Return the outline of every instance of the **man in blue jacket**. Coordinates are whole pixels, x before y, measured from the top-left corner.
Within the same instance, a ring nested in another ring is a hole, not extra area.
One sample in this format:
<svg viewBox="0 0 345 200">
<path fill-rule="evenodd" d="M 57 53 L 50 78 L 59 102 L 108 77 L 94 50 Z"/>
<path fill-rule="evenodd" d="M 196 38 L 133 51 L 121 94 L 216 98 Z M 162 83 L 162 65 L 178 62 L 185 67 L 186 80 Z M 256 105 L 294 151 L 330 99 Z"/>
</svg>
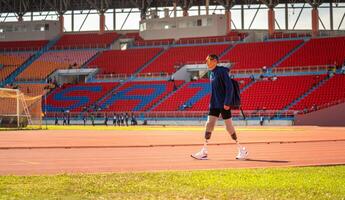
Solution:
<svg viewBox="0 0 345 200">
<path fill-rule="evenodd" d="M 233 140 L 235 140 L 238 145 L 239 149 L 238 156 L 237 154 L 236 159 L 246 159 L 248 153 L 245 148 L 240 146 L 238 142 L 236 133 L 234 127 L 232 123 L 231 107 L 231 103 L 233 99 L 234 91 L 233 85 L 230 79 L 229 74 L 229 69 L 221 66 L 217 66 L 218 62 L 218 56 L 214 54 L 207 55 L 206 62 L 207 66 L 210 71 L 211 94 L 211 98 L 209 108 L 208 120 L 206 121 L 205 142 L 203 148 L 198 152 L 191 155 L 194 158 L 200 160 L 204 160 L 208 159 L 207 153 L 208 155 L 207 145 L 208 141 L 211 137 L 212 132 L 220 115 L 221 114 L 225 124 L 227 132 L 228 132 Z"/>
</svg>

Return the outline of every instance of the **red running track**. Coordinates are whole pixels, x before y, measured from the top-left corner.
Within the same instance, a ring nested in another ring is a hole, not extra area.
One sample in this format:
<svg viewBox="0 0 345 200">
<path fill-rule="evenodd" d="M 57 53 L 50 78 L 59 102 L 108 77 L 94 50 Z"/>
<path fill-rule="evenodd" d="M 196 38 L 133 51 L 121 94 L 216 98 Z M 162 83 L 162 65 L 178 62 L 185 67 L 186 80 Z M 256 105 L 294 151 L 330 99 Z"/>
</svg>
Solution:
<svg viewBox="0 0 345 200">
<path fill-rule="evenodd" d="M 201 130 L 187 130 L 164 128 L 149 130 L 123 130 L 101 131 L 97 130 L 77 131 L 22 131 L 0 132 L 0 175 L 7 175 L 11 174 L 20 175 L 75 173 L 127 172 L 144 171 L 210 169 L 276 167 L 332 165 L 345 164 L 345 128 L 315 127 L 249 127 L 238 129 L 238 135 L 241 142 L 249 151 L 248 160 L 242 161 L 234 160 L 237 152 L 236 146 L 222 129 L 217 129 L 212 136 L 209 148 L 209 160 L 203 161 L 194 160 L 189 156 L 200 149 L 203 141 L 203 134 Z"/>
</svg>

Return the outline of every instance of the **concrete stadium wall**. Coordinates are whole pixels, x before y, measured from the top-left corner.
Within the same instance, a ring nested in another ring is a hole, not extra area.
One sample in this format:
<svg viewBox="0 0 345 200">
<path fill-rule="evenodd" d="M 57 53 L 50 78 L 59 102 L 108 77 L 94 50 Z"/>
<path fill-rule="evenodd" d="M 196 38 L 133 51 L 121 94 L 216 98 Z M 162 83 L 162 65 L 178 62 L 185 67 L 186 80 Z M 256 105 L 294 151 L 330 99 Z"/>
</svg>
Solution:
<svg viewBox="0 0 345 200">
<path fill-rule="evenodd" d="M 226 34 L 226 20 L 225 15 L 204 15 L 200 16 L 191 16 L 168 18 L 159 18 L 143 20 L 140 22 L 142 27 L 143 23 L 146 25 L 146 29 L 140 32 L 140 36 L 146 40 L 161 39 L 173 38 L 173 39 L 177 40 L 184 37 L 194 37 L 217 36 L 221 36 Z M 204 24 L 200 26 L 194 26 L 197 20 L 202 20 Z M 168 26 L 172 28 L 165 29 L 164 26 Z"/>
<path fill-rule="evenodd" d="M 328 126 L 345 126 L 345 103 L 343 103 L 337 105 L 310 113 L 297 115 L 295 118 L 295 125 L 307 125 Z"/>
<path fill-rule="evenodd" d="M 1 23 L 0 26 L 0 41 L 17 41 L 38 40 L 50 40 L 54 38 L 58 35 L 59 35 L 60 26 L 59 21 L 24 21 L 22 22 L 11 22 Z"/>
</svg>

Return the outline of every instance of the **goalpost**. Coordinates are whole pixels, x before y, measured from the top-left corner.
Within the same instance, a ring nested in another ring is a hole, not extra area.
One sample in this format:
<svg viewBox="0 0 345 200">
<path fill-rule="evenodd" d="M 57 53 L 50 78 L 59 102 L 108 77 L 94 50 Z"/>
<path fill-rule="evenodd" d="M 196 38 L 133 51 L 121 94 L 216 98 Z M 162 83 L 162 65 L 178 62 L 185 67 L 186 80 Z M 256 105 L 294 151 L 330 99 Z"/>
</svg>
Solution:
<svg viewBox="0 0 345 200">
<path fill-rule="evenodd" d="M 31 128 L 41 128 L 42 124 L 42 95 L 36 96 L 27 96 L 23 94 L 20 90 L 16 89 L 0 88 L 0 128 L 24 128 L 29 126 Z"/>
</svg>

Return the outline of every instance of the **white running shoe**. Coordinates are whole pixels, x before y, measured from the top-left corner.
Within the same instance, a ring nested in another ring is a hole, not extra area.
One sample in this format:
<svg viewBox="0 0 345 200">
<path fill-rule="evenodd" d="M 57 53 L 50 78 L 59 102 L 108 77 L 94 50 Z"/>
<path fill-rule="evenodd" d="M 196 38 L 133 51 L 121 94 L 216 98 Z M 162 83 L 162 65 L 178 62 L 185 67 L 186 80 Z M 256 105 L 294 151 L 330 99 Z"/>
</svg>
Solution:
<svg viewBox="0 0 345 200">
<path fill-rule="evenodd" d="M 238 152 L 238 156 L 237 154 L 236 159 L 241 160 L 245 160 L 247 158 L 248 154 L 248 152 L 245 147 L 241 147 L 237 149 L 240 150 Z"/>
<path fill-rule="evenodd" d="M 207 154 L 208 152 L 206 147 L 203 147 L 200 151 L 196 153 L 191 155 L 191 157 L 192 157 L 198 160 L 206 160 L 208 159 Z"/>
</svg>

